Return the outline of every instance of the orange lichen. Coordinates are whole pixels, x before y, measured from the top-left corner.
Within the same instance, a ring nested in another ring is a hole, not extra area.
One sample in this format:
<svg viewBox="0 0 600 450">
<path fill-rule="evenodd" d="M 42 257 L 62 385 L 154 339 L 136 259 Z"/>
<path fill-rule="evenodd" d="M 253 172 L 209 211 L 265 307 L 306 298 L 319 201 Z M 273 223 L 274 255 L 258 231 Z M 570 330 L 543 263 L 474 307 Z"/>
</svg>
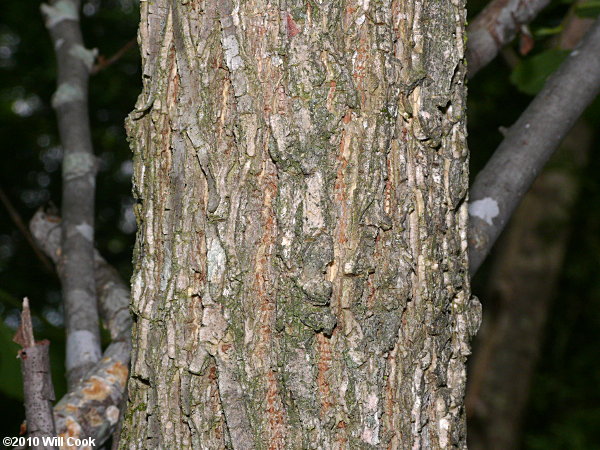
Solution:
<svg viewBox="0 0 600 450">
<path fill-rule="evenodd" d="M 96 400 L 101 401 L 105 399 L 110 393 L 110 388 L 104 379 L 95 376 L 91 376 L 85 383 L 85 387 L 81 390 L 86 400 Z"/>
<path fill-rule="evenodd" d="M 129 372 L 127 367 L 119 361 L 116 361 L 112 366 L 106 369 L 106 372 L 110 375 L 114 376 L 120 384 L 124 387 L 127 381 L 128 373 Z"/>
</svg>

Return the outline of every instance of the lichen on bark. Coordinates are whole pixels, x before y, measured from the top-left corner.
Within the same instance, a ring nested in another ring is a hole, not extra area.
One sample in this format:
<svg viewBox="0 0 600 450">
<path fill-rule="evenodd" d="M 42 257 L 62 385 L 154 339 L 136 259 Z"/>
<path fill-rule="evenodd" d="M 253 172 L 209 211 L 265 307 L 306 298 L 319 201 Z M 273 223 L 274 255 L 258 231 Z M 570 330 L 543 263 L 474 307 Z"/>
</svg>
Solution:
<svg viewBox="0 0 600 450">
<path fill-rule="evenodd" d="M 140 35 L 146 87 L 127 125 L 135 159 L 134 188 L 139 226 L 133 283 L 134 343 L 129 405 L 121 442 L 122 447 L 265 448 L 438 448 L 466 446 L 463 401 L 468 342 L 478 325 L 479 307 L 470 296 L 466 254 L 466 198 L 468 177 L 465 129 L 464 3 L 424 1 L 270 2 L 260 0 L 142 2 Z"/>
</svg>

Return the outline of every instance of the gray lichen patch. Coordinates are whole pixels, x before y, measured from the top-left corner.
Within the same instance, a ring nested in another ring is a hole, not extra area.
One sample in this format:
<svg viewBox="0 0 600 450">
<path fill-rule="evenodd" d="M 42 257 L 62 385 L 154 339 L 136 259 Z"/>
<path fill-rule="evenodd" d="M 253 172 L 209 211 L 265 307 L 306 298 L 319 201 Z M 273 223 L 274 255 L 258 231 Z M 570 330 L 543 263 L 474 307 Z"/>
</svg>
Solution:
<svg viewBox="0 0 600 450">
<path fill-rule="evenodd" d="M 85 66 L 88 70 L 88 71 L 92 69 L 95 60 L 98 54 L 98 49 L 87 49 L 81 45 L 77 44 L 72 46 L 69 50 L 69 54 L 74 57 L 80 59 Z"/>
<path fill-rule="evenodd" d="M 79 13 L 77 9 L 77 3 L 70 0 L 59 0 L 51 5 L 46 4 L 42 4 L 40 8 L 46 20 L 46 25 L 49 29 L 53 27 L 65 20 L 79 21 Z"/>
<path fill-rule="evenodd" d="M 96 159 L 92 154 L 80 152 L 71 152 L 64 155 L 62 168 L 65 179 L 72 179 L 89 175 L 95 174 L 96 164 Z"/>
<path fill-rule="evenodd" d="M 84 99 L 84 95 L 82 90 L 80 86 L 72 83 L 73 82 L 66 82 L 60 84 L 55 92 L 52 97 L 52 106 L 56 109 L 67 103 L 78 101 L 82 101 Z"/>
</svg>

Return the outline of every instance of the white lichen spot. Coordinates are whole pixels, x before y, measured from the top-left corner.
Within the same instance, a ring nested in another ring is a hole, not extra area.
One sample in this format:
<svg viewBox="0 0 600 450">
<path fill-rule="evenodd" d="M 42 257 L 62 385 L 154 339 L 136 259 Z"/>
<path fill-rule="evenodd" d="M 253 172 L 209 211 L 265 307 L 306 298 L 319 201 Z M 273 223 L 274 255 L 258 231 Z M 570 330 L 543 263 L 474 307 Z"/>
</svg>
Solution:
<svg viewBox="0 0 600 450">
<path fill-rule="evenodd" d="M 208 278 L 210 282 L 217 283 L 224 271 L 226 260 L 226 256 L 223 248 L 218 238 L 214 237 L 208 241 L 207 258 L 207 266 Z"/>
<path fill-rule="evenodd" d="M 448 432 L 450 427 L 450 423 L 448 419 L 444 418 L 443 418 L 439 420 L 439 425 L 440 431 L 439 436 L 440 448 L 447 448 L 447 447 L 449 443 Z"/>
<path fill-rule="evenodd" d="M 95 160 L 94 156 L 88 153 L 78 152 L 70 152 L 64 156 L 63 163 L 63 172 L 65 179 L 69 180 L 78 177 L 82 177 L 91 173 L 95 167 Z"/>
<path fill-rule="evenodd" d="M 373 445 L 377 444 L 374 441 L 374 435 L 373 430 L 369 429 L 370 428 L 365 428 L 362 433 L 361 437 L 363 441 L 369 444 Z"/>
<path fill-rule="evenodd" d="M 325 224 L 322 212 L 321 198 L 323 189 L 323 181 L 321 173 L 317 172 L 307 179 L 307 189 L 304 198 L 305 224 L 308 232 L 323 228 Z"/>
<path fill-rule="evenodd" d="M 50 28 L 65 20 L 71 20 L 78 21 L 78 11 L 75 2 L 64 0 L 60 0 L 52 5 L 44 4 L 41 5 L 41 10 L 45 18 L 47 27 Z"/>
<path fill-rule="evenodd" d="M 490 225 L 493 225 L 493 219 L 498 216 L 500 211 L 497 201 L 491 198 L 487 197 L 486 198 L 472 202 L 470 202 L 468 210 L 470 215 L 481 219 Z"/>
<path fill-rule="evenodd" d="M 92 226 L 91 226 L 87 223 L 81 223 L 75 227 L 78 233 L 88 241 L 92 241 L 93 239 L 94 230 Z"/>
<path fill-rule="evenodd" d="M 278 66 L 282 65 L 283 61 L 279 56 L 275 55 L 274 54 L 271 58 L 272 64 L 276 67 L 280 67 Z"/>
<path fill-rule="evenodd" d="M 69 50 L 69 54 L 74 57 L 80 59 L 88 70 L 92 69 L 94 62 L 98 54 L 98 50 L 96 48 L 92 49 L 87 49 L 79 44 L 77 44 L 72 46 Z"/>
<path fill-rule="evenodd" d="M 355 23 L 359 26 L 363 24 L 365 20 L 365 16 L 364 14 L 360 16 L 355 20 Z"/>
<path fill-rule="evenodd" d="M 367 405 L 368 409 L 372 411 L 377 411 L 378 399 L 377 395 L 370 393 L 367 399 Z"/>
<path fill-rule="evenodd" d="M 239 10 L 239 4 L 236 3 L 236 4 L 232 11 L 232 15 L 231 15 L 233 23 L 236 26 L 234 27 L 239 27 L 240 23 Z"/>
<path fill-rule="evenodd" d="M 119 418 L 119 408 L 114 405 L 110 405 L 106 410 L 105 414 L 108 421 L 111 425 L 112 425 L 116 424 Z"/>
<path fill-rule="evenodd" d="M 235 71 L 243 66 L 243 61 L 239 55 L 239 45 L 237 40 L 234 35 L 228 35 L 223 40 L 223 46 L 225 50 L 225 55 L 226 63 L 229 68 L 232 72 Z"/>
</svg>

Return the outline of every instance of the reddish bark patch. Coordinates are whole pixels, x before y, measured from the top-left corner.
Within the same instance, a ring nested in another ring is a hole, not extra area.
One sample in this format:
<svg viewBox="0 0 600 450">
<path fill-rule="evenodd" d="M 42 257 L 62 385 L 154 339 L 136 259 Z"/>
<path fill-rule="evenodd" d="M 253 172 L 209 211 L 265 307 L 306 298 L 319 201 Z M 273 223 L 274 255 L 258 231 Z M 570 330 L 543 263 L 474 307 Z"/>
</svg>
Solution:
<svg viewBox="0 0 600 450">
<path fill-rule="evenodd" d="M 222 345 L 221 343 L 221 351 L 225 354 L 232 348 L 232 344 L 223 343 Z"/>
<path fill-rule="evenodd" d="M 284 431 L 284 426 L 285 418 L 282 409 L 277 386 L 277 382 L 275 374 L 272 369 L 267 372 L 267 406 L 266 411 L 268 415 L 268 419 L 270 432 L 270 436 L 269 449 L 273 450 L 285 448 Z"/>
<path fill-rule="evenodd" d="M 328 372 L 330 371 L 332 363 L 332 355 L 330 341 L 320 332 L 317 336 L 317 340 L 319 359 L 317 367 L 318 371 L 317 378 L 317 384 L 321 402 L 322 410 L 322 415 L 327 413 L 333 405 L 330 386 L 328 379 Z"/>
<path fill-rule="evenodd" d="M 296 23 L 290 14 L 288 12 L 287 17 L 287 30 L 288 36 L 289 38 L 293 38 L 295 36 L 300 33 L 300 31 Z"/>
</svg>

